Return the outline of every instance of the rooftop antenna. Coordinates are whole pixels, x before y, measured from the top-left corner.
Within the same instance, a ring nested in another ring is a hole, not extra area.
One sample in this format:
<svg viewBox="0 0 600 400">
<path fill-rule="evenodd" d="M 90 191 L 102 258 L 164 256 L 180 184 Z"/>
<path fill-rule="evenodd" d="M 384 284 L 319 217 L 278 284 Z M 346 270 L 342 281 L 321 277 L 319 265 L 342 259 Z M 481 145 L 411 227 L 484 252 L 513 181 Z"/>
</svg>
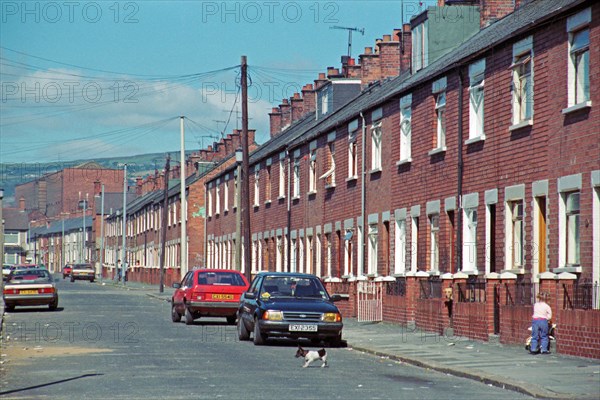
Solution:
<svg viewBox="0 0 600 400">
<path fill-rule="evenodd" d="M 352 32 L 355 31 L 361 33 L 364 37 L 364 33 L 365 29 L 364 28 L 360 29 L 355 27 L 353 28 L 349 27 L 335 26 L 331 26 L 330 29 L 338 29 L 347 30 L 348 32 L 348 55 L 349 59 L 351 57 L 352 37 Z"/>
</svg>

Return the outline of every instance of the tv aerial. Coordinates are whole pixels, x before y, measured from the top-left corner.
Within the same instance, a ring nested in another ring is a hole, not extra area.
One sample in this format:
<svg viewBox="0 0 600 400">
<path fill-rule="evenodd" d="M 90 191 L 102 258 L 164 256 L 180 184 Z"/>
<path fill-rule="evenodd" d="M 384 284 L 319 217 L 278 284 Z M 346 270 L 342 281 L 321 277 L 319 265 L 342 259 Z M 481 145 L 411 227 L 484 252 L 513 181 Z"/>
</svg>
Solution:
<svg viewBox="0 0 600 400">
<path fill-rule="evenodd" d="M 352 33 L 355 32 L 361 33 L 364 37 L 364 33 L 365 29 L 364 28 L 360 29 L 356 27 L 352 28 L 353 27 L 332 26 L 331 25 L 330 29 L 336 29 L 347 30 L 348 32 L 348 55 L 349 59 L 351 57 L 352 37 Z"/>
</svg>

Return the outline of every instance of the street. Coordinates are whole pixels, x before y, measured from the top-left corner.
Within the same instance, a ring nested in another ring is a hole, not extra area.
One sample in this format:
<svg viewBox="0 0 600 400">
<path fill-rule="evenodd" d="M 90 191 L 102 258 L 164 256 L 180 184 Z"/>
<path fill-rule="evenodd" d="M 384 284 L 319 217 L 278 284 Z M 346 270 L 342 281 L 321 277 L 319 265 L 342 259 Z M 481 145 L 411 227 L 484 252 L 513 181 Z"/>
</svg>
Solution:
<svg viewBox="0 0 600 400">
<path fill-rule="evenodd" d="M 116 287 L 111 283 L 77 281 L 73 283 L 60 279 L 58 283 L 59 293 L 59 310 L 52 312 L 45 308 L 17 308 L 14 312 L 5 314 L 0 371 L 0 395 L 5 398 L 96 399 L 112 398 L 177 399 L 187 398 L 342 399 L 511 399 L 527 397 L 519 393 L 373 356 L 347 348 L 327 348 L 329 368 L 320 368 L 319 360 L 303 370 L 301 360 L 294 357 L 297 342 L 280 341 L 258 347 L 249 342 L 238 342 L 235 326 L 226 324 L 225 319 L 200 319 L 192 326 L 170 322 L 170 303 L 143 292 Z M 167 294 L 173 289 L 165 288 Z"/>
</svg>

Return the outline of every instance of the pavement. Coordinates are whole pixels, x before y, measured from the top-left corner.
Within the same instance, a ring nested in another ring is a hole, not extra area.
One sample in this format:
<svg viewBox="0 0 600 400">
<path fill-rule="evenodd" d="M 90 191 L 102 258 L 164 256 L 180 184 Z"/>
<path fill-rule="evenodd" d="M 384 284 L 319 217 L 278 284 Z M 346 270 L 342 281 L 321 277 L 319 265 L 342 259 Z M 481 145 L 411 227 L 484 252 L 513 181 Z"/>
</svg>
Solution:
<svg viewBox="0 0 600 400">
<path fill-rule="evenodd" d="M 464 337 L 444 336 L 410 327 L 384 322 L 359 322 L 353 318 L 345 318 L 343 336 L 349 350 L 368 353 L 379 357 L 477 381 L 525 394 L 536 398 L 555 399 L 600 399 L 600 360 L 575 357 L 557 354 L 553 342 L 550 355 L 531 355 L 525 350 L 524 345 L 508 345 L 491 342 L 484 342 Z M 150 297 L 169 302 L 174 289 L 164 286 L 164 293 L 159 293 L 159 286 L 129 282 L 125 285 L 105 280 L 97 283 L 117 287 L 127 290 L 143 291 Z"/>
</svg>

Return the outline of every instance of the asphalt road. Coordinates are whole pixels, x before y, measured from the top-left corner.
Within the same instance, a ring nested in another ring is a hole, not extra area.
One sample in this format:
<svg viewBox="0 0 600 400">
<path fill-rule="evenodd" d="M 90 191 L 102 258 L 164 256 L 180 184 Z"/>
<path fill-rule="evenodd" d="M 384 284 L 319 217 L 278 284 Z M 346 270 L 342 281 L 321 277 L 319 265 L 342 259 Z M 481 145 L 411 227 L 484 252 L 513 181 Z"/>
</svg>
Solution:
<svg viewBox="0 0 600 400">
<path fill-rule="evenodd" d="M 294 357 L 296 342 L 279 341 L 263 347 L 238 341 L 235 326 L 227 325 L 224 319 L 198 319 L 194 326 L 171 322 L 169 303 L 142 292 L 82 281 L 71 282 L 61 280 L 58 285 L 60 293 L 59 310 L 52 312 L 44 308 L 17 308 L 13 313 L 6 313 L 0 361 L 0 397 L 24 399 L 255 399 L 492 399 L 514 399 L 527 397 L 514 392 L 373 356 L 347 348 L 328 348 L 329 368 L 319 368 L 319 361 L 305 369 L 301 368 L 302 361 Z"/>
</svg>

